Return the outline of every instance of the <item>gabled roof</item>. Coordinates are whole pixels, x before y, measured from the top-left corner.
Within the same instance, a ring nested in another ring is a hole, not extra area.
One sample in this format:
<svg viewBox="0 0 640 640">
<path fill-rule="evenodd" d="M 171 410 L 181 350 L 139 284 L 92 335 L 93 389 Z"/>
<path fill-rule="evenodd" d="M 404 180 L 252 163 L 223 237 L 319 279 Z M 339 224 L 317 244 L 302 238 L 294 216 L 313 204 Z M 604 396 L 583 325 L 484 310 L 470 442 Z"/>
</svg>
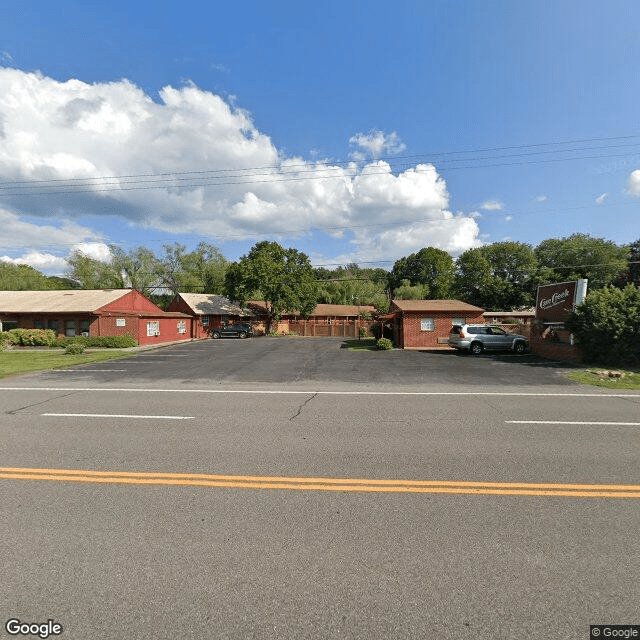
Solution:
<svg viewBox="0 0 640 640">
<path fill-rule="evenodd" d="M 346 316 L 356 316 L 362 313 L 374 313 L 376 310 L 375 306 L 369 305 L 352 305 L 330 304 L 317 304 L 309 317 L 320 316 L 327 316 L 331 317 Z M 266 301 L 257 301 L 249 300 L 246 305 L 260 313 L 267 313 L 268 307 Z M 286 317 L 291 316 L 301 316 L 300 311 L 295 310 L 281 314 Z"/>
<path fill-rule="evenodd" d="M 317 304 L 310 316 L 356 316 L 362 313 L 374 313 L 377 309 L 371 305 L 352 305 L 330 304 Z"/>
<path fill-rule="evenodd" d="M 132 289 L 100 289 L 96 290 L 56 290 L 34 291 L 0 291 L 0 313 L 11 313 L 82 312 L 93 312 L 131 293 Z"/>
<path fill-rule="evenodd" d="M 483 315 L 487 316 L 502 317 L 534 317 L 536 312 L 534 308 L 515 311 L 501 312 L 489 311 L 485 311 Z"/>
<path fill-rule="evenodd" d="M 236 304 L 232 303 L 229 299 L 221 295 L 190 293 L 177 293 L 196 315 L 250 315 L 250 311 L 242 308 Z"/>
<path fill-rule="evenodd" d="M 459 300 L 393 300 L 391 303 L 404 312 L 472 312 L 478 315 L 483 313 L 484 309 L 469 304 Z"/>
</svg>

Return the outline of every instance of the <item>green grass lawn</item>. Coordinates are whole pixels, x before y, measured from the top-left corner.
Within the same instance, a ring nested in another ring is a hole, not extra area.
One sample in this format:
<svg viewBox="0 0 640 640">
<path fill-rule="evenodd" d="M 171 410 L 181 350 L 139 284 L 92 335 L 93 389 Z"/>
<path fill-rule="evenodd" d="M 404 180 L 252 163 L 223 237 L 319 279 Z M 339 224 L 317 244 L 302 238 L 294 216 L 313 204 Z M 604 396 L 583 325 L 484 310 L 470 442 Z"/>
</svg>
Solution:
<svg viewBox="0 0 640 640">
<path fill-rule="evenodd" d="M 569 379 L 584 384 L 612 389 L 625 389 L 640 390 L 640 372 L 625 370 L 615 368 L 593 367 L 595 368 L 577 370 L 568 374 Z M 613 377 L 609 375 L 609 372 L 619 373 L 624 374 L 624 377 Z"/>
<path fill-rule="evenodd" d="M 71 366 L 131 357 L 136 352 L 126 352 L 118 350 L 93 350 L 77 355 L 65 354 L 63 350 L 27 350 L 23 351 L 16 351 L 0 352 L 0 379 L 13 374 L 45 370 L 66 368 Z"/>
<path fill-rule="evenodd" d="M 345 340 L 344 343 L 347 349 L 351 351 L 377 351 L 376 340 L 375 338 L 365 338 L 363 339 L 355 339 Z"/>
</svg>

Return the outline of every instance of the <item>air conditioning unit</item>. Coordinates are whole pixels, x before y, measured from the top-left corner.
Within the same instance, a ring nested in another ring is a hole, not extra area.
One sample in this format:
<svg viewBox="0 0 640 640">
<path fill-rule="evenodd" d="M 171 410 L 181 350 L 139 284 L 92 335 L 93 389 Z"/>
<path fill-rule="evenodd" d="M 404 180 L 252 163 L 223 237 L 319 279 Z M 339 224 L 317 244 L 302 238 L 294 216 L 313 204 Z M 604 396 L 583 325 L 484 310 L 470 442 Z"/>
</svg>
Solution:
<svg viewBox="0 0 640 640">
<path fill-rule="evenodd" d="M 89 332 L 84 331 L 81 333 L 82 337 L 89 337 Z"/>
</svg>

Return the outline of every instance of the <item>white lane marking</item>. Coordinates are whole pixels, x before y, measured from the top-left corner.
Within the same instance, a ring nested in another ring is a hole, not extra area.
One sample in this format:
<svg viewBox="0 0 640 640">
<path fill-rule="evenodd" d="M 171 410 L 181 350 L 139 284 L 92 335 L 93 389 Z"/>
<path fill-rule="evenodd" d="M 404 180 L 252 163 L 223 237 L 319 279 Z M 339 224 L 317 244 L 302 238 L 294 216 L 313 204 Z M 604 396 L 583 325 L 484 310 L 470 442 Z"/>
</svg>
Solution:
<svg viewBox="0 0 640 640">
<path fill-rule="evenodd" d="M 185 420 L 194 419 L 194 416 L 174 416 L 152 415 L 113 414 L 100 414 L 78 413 L 44 413 L 40 416 L 55 417 L 81 417 L 102 418 L 151 419 Z"/>
<path fill-rule="evenodd" d="M 509 421 L 504 421 L 508 424 L 536 424 L 559 425 L 591 425 L 602 426 L 607 425 L 630 426 L 640 426 L 640 422 L 634 422 L 598 421 L 547 421 L 525 420 L 511 420 Z"/>
<path fill-rule="evenodd" d="M 573 393 L 509 392 L 454 392 L 434 391 L 430 392 L 412 391 L 349 391 L 311 390 L 265 390 L 193 389 L 178 389 L 120 388 L 46 387 L 0 387 L 0 391 L 68 391 L 148 393 L 180 393 L 209 394 L 241 394 L 264 395 L 308 395 L 381 396 L 471 396 L 508 397 L 544 397 L 609 398 L 640 398 L 640 393 Z"/>
<path fill-rule="evenodd" d="M 124 372 L 128 369 L 73 369 L 69 370 L 59 369 L 50 370 L 50 372 L 76 373 L 99 372 Z"/>
</svg>

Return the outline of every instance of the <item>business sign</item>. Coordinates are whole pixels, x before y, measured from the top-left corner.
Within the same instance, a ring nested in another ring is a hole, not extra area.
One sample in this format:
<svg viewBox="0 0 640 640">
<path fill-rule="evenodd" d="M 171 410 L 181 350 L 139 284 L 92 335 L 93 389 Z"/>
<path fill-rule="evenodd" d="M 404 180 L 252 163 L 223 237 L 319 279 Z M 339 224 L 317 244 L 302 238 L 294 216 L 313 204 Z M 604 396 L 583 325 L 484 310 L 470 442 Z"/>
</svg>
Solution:
<svg viewBox="0 0 640 640">
<path fill-rule="evenodd" d="M 543 323 L 561 323 L 565 321 L 572 310 L 583 301 L 586 295 L 587 283 L 587 279 L 539 286 L 537 291 L 536 312 L 536 320 Z"/>
</svg>

